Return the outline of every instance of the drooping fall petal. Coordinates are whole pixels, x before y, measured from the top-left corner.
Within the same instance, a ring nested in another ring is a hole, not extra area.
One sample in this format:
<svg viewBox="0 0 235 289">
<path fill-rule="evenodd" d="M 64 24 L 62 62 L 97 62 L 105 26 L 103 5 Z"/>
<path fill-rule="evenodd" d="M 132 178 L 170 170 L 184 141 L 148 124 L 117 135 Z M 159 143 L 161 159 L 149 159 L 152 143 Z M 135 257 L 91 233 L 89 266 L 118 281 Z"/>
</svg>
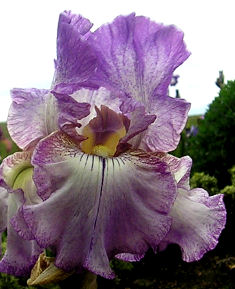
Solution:
<svg viewBox="0 0 235 289">
<path fill-rule="evenodd" d="M 40 202 L 40 198 L 36 194 L 36 189 L 32 179 L 32 172 L 30 171 L 30 160 L 31 154 L 28 152 L 19 152 L 6 158 L 1 165 L 1 176 L 2 182 L 1 186 L 6 189 L 8 194 L 7 205 L 7 249 L 0 263 L 0 272 L 11 274 L 17 276 L 27 276 L 30 272 L 33 266 L 42 250 L 33 239 L 32 234 L 27 230 L 27 226 L 22 217 L 22 206 L 24 203 L 28 204 L 32 204 Z M 17 232 L 21 228 L 21 237 Z"/>
<path fill-rule="evenodd" d="M 175 199 L 175 183 L 166 163 L 162 162 L 158 158 L 139 153 L 125 154 L 117 158 L 102 158 L 97 156 L 83 154 L 74 143 L 62 133 L 58 132 L 51 135 L 39 143 L 34 154 L 33 161 L 35 168 L 35 174 L 34 179 L 39 193 L 45 201 L 37 205 L 24 207 L 24 217 L 32 233 L 36 238 L 38 243 L 45 248 L 50 247 L 56 248 L 56 256 L 55 265 L 65 271 L 78 270 L 82 267 L 107 278 L 115 277 L 109 266 L 109 259 L 120 253 L 129 253 L 142 256 L 149 247 L 156 249 L 158 244 L 170 229 L 171 219 L 167 215 Z"/>
<path fill-rule="evenodd" d="M 223 201 L 223 195 L 219 194 L 214 196 L 209 196 L 207 192 L 204 189 L 198 188 L 190 190 L 189 185 L 189 180 L 191 165 L 191 161 L 189 157 L 185 157 L 180 159 L 169 155 L 167 155 L 161 159 L 163 159 L 170 165 L 171 169 L 175 176 L 177 182 L 178 194 L 170 213 L 172 220 L 172 225 L 170 230 L 160 245 L 160 248 L 164 248 L 170 243 L 176 243 L 181 247 L 183 260 L 189 262 L 199 260 L 208 251 L 214 249 L 218 242 L 219 237 L 225 225 L 226 219 L 226 210 Z"/>
<path fill-rule="evenodd" d="M 7 224 L 7 212 L 8 204 L 7 206 L 8 197 L 8 193 L 6 188 L 2 187 L 0 187 L 0 256 L 1 254 L 1 250 L 2 232 L 6 230 Z M 0 186 L 1 184 L 2 180 L 1 182 L 0 180 Z"/>
</svg>

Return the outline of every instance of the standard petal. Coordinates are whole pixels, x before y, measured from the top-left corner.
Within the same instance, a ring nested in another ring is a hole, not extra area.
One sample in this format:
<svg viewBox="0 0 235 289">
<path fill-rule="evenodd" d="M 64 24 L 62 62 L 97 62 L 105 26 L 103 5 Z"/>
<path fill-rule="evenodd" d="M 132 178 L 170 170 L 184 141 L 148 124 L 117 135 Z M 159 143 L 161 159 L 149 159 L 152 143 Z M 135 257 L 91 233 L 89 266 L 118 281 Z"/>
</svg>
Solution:
<svg viewBox="0 0 235 289">
<path fill-rule="evenodd" d="M 54 81 L 54 85 L 62 83 L 81 83 L 87 80 L 89 76 L 94 70 L 96 66 L 96 58 L 86 39 L 90 33 L 89 31 L 92 26 L 89 20 L 85 18 L 80 15 L 75 15 L 70 12 L 64 11 L 60 16 L 58 25 L 57 46 L 57 52 L 56 69 Z"/>
<path fill-rule="evenodd" d="M 44 197 L 45 201 L 37 205 L 24 207 L 24 217 L 38 243 L 44 247 L 52 247 L 56 249 L 56 258 L 55 265 L 66 271 L 84 267 L 93 272 L 107 278 L 115 277 L 109 266 L 109 259 L 120 253 L 126 253 L 141 256 L 151 246 L 154 250 L 170 228 L 171 220 L 167 215 L 175 199 L 175 183 L 166 163 L 157 158 L 141 153 L 124 154 L 117 158 L 105 158 L 84 154 L 63 134 L 59 132 L 51 135 L 39 143 L 34 154 L 33 161 L 35 168 L 35 175 L 34 180 L 40 194 Z"/>
<path fill-rule="evenodd" d="M 25 149 L 33 145 L 40 139 L 46 136 L 52 132 L 58 129 L 58 115 L 56 101 L 55 97 L 46 90 L 31 88 L 33 89 L 14 89 L 11 91 L 13 102 L 10 108 L 7 123 L 9 132 L 12 138 L 20 148 Z"/>
<path fill-rule="evenodd" d="M 115 19 L 113 23 L 101 27 L 92 34 L 88 41 L 90 42 L 97 55 L 98 61 L 97 69 L 96 73 L 93 77 L 94 82 L 111 90 L 115 91 L 117 95 L 123 94 L 132 97 L 148 106 L 150 98 L 157 95 L 166 95 L 168 84 L 169 86 L 174 71 L 189 55 L 187 50 L 183 41 L 183 33 L 172 26 L 164 26 L 161 24 L 157 24 L 144 17 L 137 17 L 133 14 L 126 16 L 120 16 Z"/>
<path fill-rule="evenodd" d="M 150 151 L 168 152 L 176 149 L 180 139 L 180 135 L 186 123 L 187 119 L 188 112 L 190 108 L 190 104 L 183 99 L 179 99 L 168 97 L 158 96 L 160 97 L 156 97 L 149 112 L 156 115 L 156 119 L 154 123 L 148 127 L 147 131 L 142 135 L 142 139 L 141 141 L 140 148 Z"/>
</svg>

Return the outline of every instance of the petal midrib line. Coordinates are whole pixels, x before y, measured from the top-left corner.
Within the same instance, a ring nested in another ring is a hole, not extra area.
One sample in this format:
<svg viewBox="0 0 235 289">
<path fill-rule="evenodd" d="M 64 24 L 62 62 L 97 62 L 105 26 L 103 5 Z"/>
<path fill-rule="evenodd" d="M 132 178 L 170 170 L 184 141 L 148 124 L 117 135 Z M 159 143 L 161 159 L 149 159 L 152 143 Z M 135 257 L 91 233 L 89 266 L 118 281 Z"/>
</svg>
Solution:
<svg viewBox="0 0 235 289">
<path fill-rule="evenodd" d="M 90 248 L 89 252 L 91 252 L 93 246 L 95 231 L 98 217 L 100 209 L 101 204 L 101 200 L 103 191 L 104 180 L 105 174 L 106 163 L 106 159 L 101 157 L 99 157 L 99 161 L 103 162 L 102 163 L 102 176 L 100 188 L 99 193 L 99 197 L 97 211 L 95 218 L 93 229 L 93 232 L 90 243 Z M 93 165 L 93 162 L 92 163 Z"/>
</svg>

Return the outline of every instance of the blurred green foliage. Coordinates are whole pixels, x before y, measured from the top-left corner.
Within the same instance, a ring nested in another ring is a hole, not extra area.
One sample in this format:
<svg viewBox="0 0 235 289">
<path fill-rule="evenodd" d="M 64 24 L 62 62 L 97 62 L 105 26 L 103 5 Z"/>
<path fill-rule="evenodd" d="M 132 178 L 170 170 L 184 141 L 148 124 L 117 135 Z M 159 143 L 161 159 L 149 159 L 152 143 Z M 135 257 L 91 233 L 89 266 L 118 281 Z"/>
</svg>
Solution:
<svg viewBox="0 0 235 289">
<path fill-rule="evenodd" d="M 209 106 L 204 118 L 198 126 L 198 133 L 195 137 L 191 137 L 188 144 L 187 151 L 193 160 L 193 172 L 204 172 L 217 178 L 219 188 L 222 188 L 228 184 L 230 180 L 230 175 L 228 171 L 235 163 L 235 95 L 235 81 L 229 81 L 220 91 L 219 96 L 215 98 L 213 102 Z"/>
<path fill-rule="evenodd" d="M 231 185 L 228 185 L 224 187 L 225 188 L 221 190 L 221 193 L 225 195 L 226 196 L 231 196 L 231 197 L 234 203 L 235 199 L 235 166 L 234 166 L 229 170 L 228 170 L 231 175 Z"/>
<path fill-rule="evenodd" d="M 0 164 L 2 160 L 3 159 L 7 156 L 14 153 L 15 152 L 20 150 L 17 146 L 12 140 L 10 137 L 9 132 L 8 132 L 6 123 L 0 123 L 0 129 L 1 133 L 0 142 Z"/>
<path fill-rule="evenodd" d="M 189 154 L 189 147 L 190 137 L 187 132 L 190 131 L 190 130 L 192 126 L 197 127 L 199 126 L 202 120 L 202 115 L 192 115 L 194 116 L 189 116 L 186 124 L 185 128 L 181 134 L 181 139 L 179 144 L 176 149 L 172 152 L 170 153 L 177 157 L 181 157 Z"/>
<path fill-rule="evenodd" d="M 204 173 L 204 172 L 198 172 L 194 173 L 190 181 L 191 187 L 194 188 L 202 188 L 206 190 L 210 195 L 214 195 L 218 193 L 219 191 L 217 181 L 218 180 L 214 177 Z"/>
</svg>

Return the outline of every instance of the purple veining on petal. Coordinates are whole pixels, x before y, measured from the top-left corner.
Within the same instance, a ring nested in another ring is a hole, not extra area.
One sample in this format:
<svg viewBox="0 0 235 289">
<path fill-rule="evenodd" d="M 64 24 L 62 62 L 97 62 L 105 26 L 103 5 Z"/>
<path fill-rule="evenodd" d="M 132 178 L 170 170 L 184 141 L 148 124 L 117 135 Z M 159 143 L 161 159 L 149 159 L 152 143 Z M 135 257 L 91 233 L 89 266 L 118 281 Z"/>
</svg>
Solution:
<svg viewBox="0 0 235 289">
<path fill-rule="evenodd" d="M 94 82 L 111 90 L 120 95 L 121 93 L 147 104 L 150 98 L 156 95 L 166 95 L 174 70 L 188 58 L 189 54 L 183 41 L 183 33 L 172 26 L 165 26 L 155 23 L 144 17 L 137 17 L 133 14 L 126 16 L 119 16 L 110 24 L 102 26 L 94 32 L 88 40 L 96 52 L 98 63 L 96 74 L 92 76 Z"/>
<path fill-rule="evenodd" d="M 23 216 L 22 206 L 25 204 L 33 204 L 41 201 L 36 194 L 36 189 L 29 173 L 27 179 L 20 179 L 25 191 L 21 189 L 13 189 L 14 185 L 17 185 L 17 179 L 19 182 L 20 175 L 23 171 L 28 169 L 32 166 L 30 162 L 31 156 L 31 152 L 23 151 L 25 152 L 18 152 L 5 158 L 2 163 L 0 169 L 0 190 L 3 189 L 7 192 L 7 205 L 5 214 L 7 230 L 7 249 L 0 263 L 0 270 L 1 272 L 18 276 L 27 276 L 30 272 L 38 257 L 42 250 L 37 244 L 32 234 L 28 229 Z"/>
<path fill-rule="evenodd" d="M 3 257 L 0 262 L 0 272 L 17 276 L 26 276 L 30 274 L 30 272 L 42 250 L 37 244 L 35 240 L 30 241 L 22 239 L 11 225 L 11 221 L 7 225 L 7 249 Z M 22 190 L 13 190 L 9 188 L 8 193 L 9 193 L 8 202 L 8 220 L 12 220 L 17 212 L 23 204 L 24 197 Z M 29 230 L 27 234 L 28 239 L 29 236 L 33 237 Z M 26 228 L 26 223 L 24 223 L 24 228 Z M 20 221 L 23 222 L 23 219 Z"/>
<path fill-rule="evenodd" d="M 89 31 L 92 26 L 89 20 L 85 18 L 80 15 L 76 15 L 66 11 L 62 13 L 61 12 L 58 25 L 57 46 L 57 52 L 56 69 L 54 81 L 54 85 L 62 83 L 71 83 L 69 84 L 81 83 L 87 80 L 96 67 L 96 57 L 92 49 L 86 40 L 90 33 Z"/>
<path fill-rule="evenodd" d="M 32 146 L 40 139 L 44 137 L 54 131 L 58 129 L 57 120 L 58 120 L 57 111 L 56 101 L 53 95 L 49 94 L 49 90 L 37 89 L 34 88 L 30 89 L 14 89 L 11 91 L 13 102 L 10 108 L 7 123 L 9 132 L 12 138 L 16 143 L 19 147 L 25 149 Z"/>
<path fill-rule="evenodd" d="M 59 119 L 58 121 L 60 129 L 79 142 L 84 139 L 82 136 L 77 133 L 76 128 L 82 126 L 77 121 L 89 115 L 90 111 L 90 103 L 78 102 L 75 99 L 70 96 L 65 94 L 61 94 L 54 92 L 53 93 L 56 98 L 58 102 Z"/>
<path fill-rule="evenodd" d="M 1 248 L 2 232 L 6 229 L 7 225 L 7 213 L 8 203 L 7 205 L 8 198 L 8 194 L 7 190 L 3 187 L 1 187 L 1 182 L 0 184 L 0 256 L 1 254 Z"/>
<path fill-rule="evenodd" d="M 6 227 L 7 215 L 7 205 L 8 193 L 6 189 L 1 187 L 0 188 L 0 232 L 2 232 L 4 231 Z"/>
<path fill-rule="evenodd" d="M 128 114 L 128 116 L 130 120 L 130 125 L 126 135 L 121 141 L 121 143 L 125 143 L 127 142 L 137 135 L 146 130 L 149 126 L 149 125 L 155 121 L 156 117 L 155 115 L 147 115 L 145 112 L 145 111 L 144 107 L 137 107 L 134 111 Z M 135 142 L 130 142 L 133 146 L 133 148 L 138 148 L 139 144 L 138 142 L 134 141 Z"/>
<path fill-rule="evenodd" d="M 124 253 L 119 254 L 115 255 L 115 259 L 116 258 L 123 261 L 132 262 L 140 261 L 144 256 L 145 254 L 136 255 L 132 254 Z"/>
<path fill-rule="evenodd" d="M 226 220 L 226 210 L 223 201 L 223 195 L 219 194 L 214 196 L 209 196 L 205 190 L 198 188 L 190 190 L 189 185 L 189 176 L 191 163 L 189 158 L 185 157 L 180 159 L 169 155 L 163 158 L 170 166 L 178 184 L 178 195 L 170 212 L 170 216 L 172 216 L 172 227 L 160 245 L 160 249 L 164 249 L 169 243 L 175 243 L 181 246 L 183 260 L 189 262 L 201 259 L 204 254 L 208 251 L 214 249 L 217 244 L 220 235 L 225 226 Z M 178 167 L 176 164 L 178 160 Z"/>
<path fill-rule="evenodd" d="M 61 83 L 57 84 L 53 87 L 53 91 L 57 92 L 55 93 L 66 94 L 71 95 L 79 90 L 83 89 L 95 90 L 99 89 L 99 85 L 97 85 L 91 82 L 87 81 L 83 82 L 69 83 Z"/>
<path fill-rule="evenodd" d="M 177 187 L 183 189 L 190 190 L 190 182 L 189 184 L 192 164 L 192 160 L 189 156 L 185 156 L 180 158 L 175 157 L 169 154 L 161 153 L 157 153 L 157 156 L 167 163 L 169 165 L 172 172 L 173 173 L 177 183 Z"/>
<path fill-rule="evenodd" d="M 189 192 L 181 189 L 170 214 L 172 216 L 173 220 L 172 228 L 164 240 L 169 243 L 178 243 L 181 247 L 184 261 L 190 262 L 201 259 L 204 254 L 208 251 L 214 249 L 217 244 L 220 235 L 225 226 L 226 220 L 226 212 L 223 200 L 223 195 L 218 195 L 210 197 L 208 196 L 207 192 L 202 189 L 195 189 Z"/>
<path fill-rule="evenodd" d="M 121 111 L 119 108 L 122 102 L 118 97 L 114 98 L 111 94 L 107 89 L 101 87 L 97 90 L 91 90 L 84 88 L 77 91 L 70 96 L 75 99 L 78 102 L 82 102 L 89 103 L 90 105 L 90 114 L 86 117 L 82 119 L 81 118 L 80 124 L 81 122 L 82 127 L 81 129 L 85 126 L 95 117 L 96 117 L 96 111 L 95 107 L 101 108 L 101 105 L 104 105 L 111 109 L 117 113 L 121 113 Z M 80 131 L 79 128 L 78 131 Z"/>
<path fill-rule="evenodd" d="M 142 153 L 123 154 L 120 158 L 104 158 L 92 155 L 85 155 L 78 148 L 63 132 L 57 132 L 40 141 L 33 156 L 33 163 L 35 167 L 35 183 L 41 196 L 44 196 L 44 202 L 37 205 L 24 207 L 24 217 L 31 231 L 41 246 L 45 247 L 54 246 L 57 253 L 55 265 L 64 270 L 69 271 L 74 269 L 78 270 L 83 267 L 106 278 L 113 278 L 114 274 L 109 266 L 109 260 L 117 254 L 127 253 L 140 256 L 144 254 L 149 247 L 156 249 L 159 243 L 169 230 L 172 220 L 167 215 L 175 199 L 175 183 L 167 164 L 157 157 Z"/>
<path fill-rule="evenodd" d="M 156 115 L 157 117 L 154 123 L 148 127 L 148 129 L 142 136 L 140 147 L 141 148 L 148 151 L 152 151 L 167 152 L 172 151 L 176 148 L 178 144 L 180 139 L 180 135 L 186 123 L 187 119 L 187 115 L 190 108 L 190 104 L 182 99 L 177 99 L 169 97 L 158 96 L 150 103 L 149 112 Z"/>
</svg>

